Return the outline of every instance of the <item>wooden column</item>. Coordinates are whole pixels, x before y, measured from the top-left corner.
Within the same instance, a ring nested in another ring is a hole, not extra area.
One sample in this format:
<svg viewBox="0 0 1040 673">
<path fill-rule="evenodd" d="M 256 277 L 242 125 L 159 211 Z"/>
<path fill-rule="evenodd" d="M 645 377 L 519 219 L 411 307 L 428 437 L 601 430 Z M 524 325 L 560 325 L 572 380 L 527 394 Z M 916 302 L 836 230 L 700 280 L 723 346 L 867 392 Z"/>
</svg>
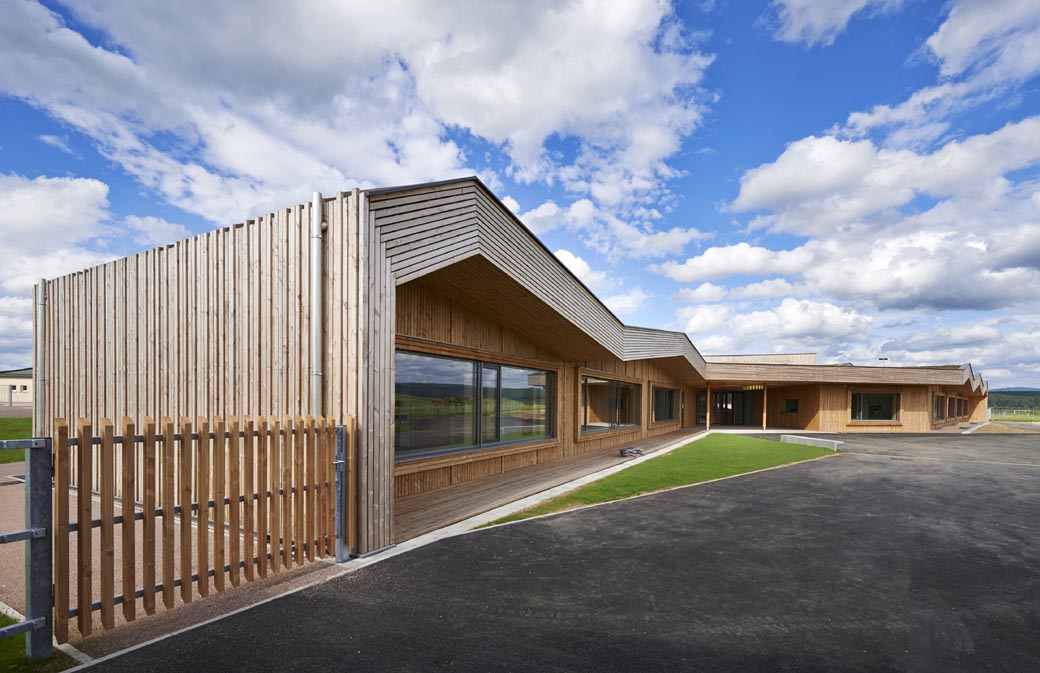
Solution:
<svg viewBox="0 0 1040 673">
<path fill-rule="evenodd" d="M 711 424 L 711 416 L 712 404 L 711 387 L 709 381 L 706 386 L 706 430 L 710 430 Z"/>
<path fill-rule="evenodd" d="M 762 393 L 763 393 L 762 422 L 762 427 L 763 431 L 766 430 L 767 424 L 767 385 L 763 384 L 763 388 Z"/>
</svg>

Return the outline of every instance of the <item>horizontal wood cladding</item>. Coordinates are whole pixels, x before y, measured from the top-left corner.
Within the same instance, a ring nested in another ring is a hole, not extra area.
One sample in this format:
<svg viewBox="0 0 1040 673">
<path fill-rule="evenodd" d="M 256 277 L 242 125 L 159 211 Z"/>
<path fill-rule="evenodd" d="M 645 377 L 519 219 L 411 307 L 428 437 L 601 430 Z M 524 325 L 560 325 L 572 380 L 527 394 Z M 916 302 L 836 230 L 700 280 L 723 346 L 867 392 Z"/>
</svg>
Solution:
<svg viewBox="0 0 1040 673">
<path fill-rule="evenodd" d="M 808 365 L 724 363 L 709 362 L 707 366 L 708 376 L 713 383 L 831 383 L 877 385 L 939 385 L 964 386 L 976 395 L 985 394 L 985 383 L 972 373 L 970 367 L 872 367 L 825 365 Z"/>
<path fill-rule="evenodd" d="M 554 321 L 546 319 L 545 306 L 560 317 L 560 331 L 565 341 L 578 342 L 586 351 L 599 349 L 595 357 L 614 357 L 624 360 L 674 356 L 683 358 L 698 378 L 704 374 L 704 362 L 685 334 L 625 326 L 542 246 L 476 179 L 393 190 L 372 191 L 368 201 L 376 223 L 379 244 L 388 257 L 395 284 L 400 285 L 442 270 L 446 273 L 434 280 L 442 291 L 468 293 L 480 312 L 491 315 L 500 323 L 508 323 L 510 316 L 503 314 L 501 297 L 486 298 L 486 287 L 478 279 L 488 272 L 478 266 L 461 278 L 451 278 L 448 269 L 479 256 L 516 283 L 509 293 L 508 311 L 528 314 L 529 324 L 551 333 Z M 537 333 L 526 335 L 537 340 Z"/>
</svg>

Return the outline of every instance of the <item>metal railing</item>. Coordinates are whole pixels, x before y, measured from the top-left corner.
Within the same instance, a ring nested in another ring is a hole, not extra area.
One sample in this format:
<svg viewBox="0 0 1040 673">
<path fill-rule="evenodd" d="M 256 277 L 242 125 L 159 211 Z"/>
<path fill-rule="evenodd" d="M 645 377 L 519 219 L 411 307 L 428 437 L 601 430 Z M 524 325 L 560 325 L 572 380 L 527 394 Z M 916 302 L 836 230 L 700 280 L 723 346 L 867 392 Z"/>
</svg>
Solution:
<svg viewBox="0 0 1040 673">
<path fill-rule="evenodd" d="M 0 544 L 25 541 L 25 620 L 0 629 L 0 640 L 26 632 L 26 654 L 31 660 L 52 656 L 53 611 L 52 572 L 53 505 L 52 492 L 52 441 L 49 437 L 0 441 L 0 450 L 23 450 L 25 454 L 25 529 L 0 534 Z"/>
</svg>

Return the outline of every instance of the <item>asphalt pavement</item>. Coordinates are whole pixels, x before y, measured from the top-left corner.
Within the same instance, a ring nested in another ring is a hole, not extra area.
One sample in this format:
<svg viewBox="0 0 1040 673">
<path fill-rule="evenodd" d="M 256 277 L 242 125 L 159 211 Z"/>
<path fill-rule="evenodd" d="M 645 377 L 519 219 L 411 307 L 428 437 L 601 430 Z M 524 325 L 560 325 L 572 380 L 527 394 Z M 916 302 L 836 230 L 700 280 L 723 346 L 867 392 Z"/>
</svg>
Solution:
<svg viewBox="0 0 1040 673">
<path fill-rule="evenodd" d="M 476 532 L 441 541 L 95 665 L 94 671 L 664 671 L 1004 671 L 1040 671 L 1040 445 L 1026 435 L 945 436 L 928 440 L 858 437 L 845 446 L 851 452 L 789 467 Z"/>
</svg>

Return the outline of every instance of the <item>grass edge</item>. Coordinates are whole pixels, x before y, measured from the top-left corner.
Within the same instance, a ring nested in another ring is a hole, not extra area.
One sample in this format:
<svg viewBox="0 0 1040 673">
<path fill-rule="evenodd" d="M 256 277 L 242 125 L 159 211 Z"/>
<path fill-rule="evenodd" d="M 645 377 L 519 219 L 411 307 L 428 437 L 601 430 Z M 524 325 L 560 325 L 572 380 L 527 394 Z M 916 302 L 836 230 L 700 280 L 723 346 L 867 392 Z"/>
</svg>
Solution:
<svg viewBox="0 0 1040 673">
<path fill-rule="evenodd" d="M 537 503 L 515 513 L 508 514 L 495 520 L 473 527 L 469 532 L 500 526 L 504 526 L 610 504 L 654 495 L 686 488 L 690 488 L 726 480 L 768 471 L 785 468 L 795 465 L 829 458 L 840 455 L 841 451 L 835 451 L 829 454 L 790 462 L 724 476 L 711 479 L 654 490 L 631 495 L 616 499 L 593 503 L 583 504 L 550 512 L 508 521 L 500 520 L 534 507 L 542 503 Z M 584 484 L 552 497 L 560 497 L 589 484 Z M 613 475 L 604 475 L 603 479 Z"/>
</svg>

